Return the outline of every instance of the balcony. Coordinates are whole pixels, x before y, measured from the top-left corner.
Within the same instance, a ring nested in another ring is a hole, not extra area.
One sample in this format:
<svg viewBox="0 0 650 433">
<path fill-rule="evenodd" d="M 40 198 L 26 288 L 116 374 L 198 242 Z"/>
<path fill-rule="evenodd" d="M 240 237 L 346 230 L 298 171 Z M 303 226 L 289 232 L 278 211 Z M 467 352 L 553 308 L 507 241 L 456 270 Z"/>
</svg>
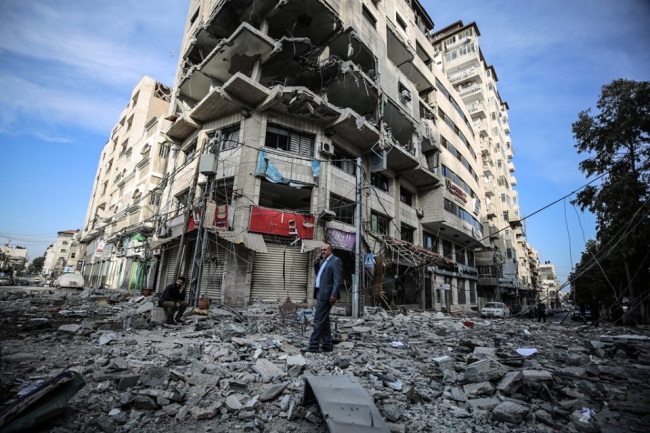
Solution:
<svg viewBox="0 0 650 433">
<path fill-rule="evenodd" d="M 458 88 L 457 91 L 460 97 L 465 97 L 481 91 L 481 86 L 476 84 L 473 84 L 462 88 Z"/>
<path fill-rule="evenodd" d="M 459 83 L 467 79 L 474 77 L 480 79 L 480 68 L 472 66 L 458 73 L 453 74 L 448 77 L 449 81 L 453 84 L 455 83 Z"/>
</svg>

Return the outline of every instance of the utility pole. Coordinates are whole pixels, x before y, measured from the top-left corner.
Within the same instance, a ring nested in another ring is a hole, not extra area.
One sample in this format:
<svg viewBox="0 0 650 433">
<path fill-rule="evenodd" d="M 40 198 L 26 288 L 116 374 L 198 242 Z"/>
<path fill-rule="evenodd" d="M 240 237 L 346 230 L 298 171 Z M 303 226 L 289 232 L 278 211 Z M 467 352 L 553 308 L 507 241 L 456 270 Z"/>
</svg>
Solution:
<svg viewBox="0 0 650 433">
<path fill-rule="evenodd" d="M 201 215 L 201 226 L 197 228 L 197 236 L 193 259 L 191 278 L 189 289 L 188 304 L 192 306 L 198 305 L 199 295 L 202 278 L 203 264 L 209 237 L 208 226 L 206 223 L 207 209 L 208 205 L 213 199 L 214 188 L 218 164 L 218 157 L 222 139 L 220 132 L 217 132 L 215 136 L 209 140 L 207 153 L 202 155 L 201 160 L 198 165 L 199 171 L 207 177 L 207 193 L 203 203 L 203 207 Z"/>
<path fill-rule="evenodd" d="M 361 250 L 360 246 L 361 242 L 361 174 L 361 158 L 357 156 L 356 163 L 356 191 L 355 222 L 356 233 L 355 240 L 355 273 L 353 286 L 352 307 L 352 316 L 355 320 L 359 318 L 360 300 L 360 284 L 361 268 L 360 264 L 361 258 Z"/>
</svg>

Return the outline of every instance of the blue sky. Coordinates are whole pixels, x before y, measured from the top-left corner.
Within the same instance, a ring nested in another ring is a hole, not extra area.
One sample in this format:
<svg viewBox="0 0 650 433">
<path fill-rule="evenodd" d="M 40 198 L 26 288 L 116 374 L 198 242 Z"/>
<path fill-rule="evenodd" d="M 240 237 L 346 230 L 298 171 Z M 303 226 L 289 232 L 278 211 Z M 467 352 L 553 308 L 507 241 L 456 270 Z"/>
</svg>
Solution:
<svg viewBox="0 0 650 433">
<path fill-rule="evenodd" d="M 83 226 L 100 152 L 139 78 L 145 75 L 172 86 L 189 0 L 126 0 L 85 2 L 76 0 L 5 0 L 0 3 L 0 55 L 3 60 L 0 70 L 0 147 L 2 154 L 0 177 L 0 242 L 28 247 L 30 258 L 41 256 L 59 231 Z M 595 106 L 602 86 L 617 78 L 648 80 L 650 73 L 650 2 L 642 0 L 575 0 L 571 1 L 465 0 L 423 0 L 423 4 L 439 29 L 457 20 L 477 23 L 481 32 L 480 44 L 487 61 L 497 70 L 499 92 L 510 107 L 509 117 L 522 215 L 527 216 L 587 183 L 577 168 L 581 158 L 575 153 L 571 127 L 580 111 Z M 594 236 L 594 217 L 576 211 L 567 199 L 527 219 L 527 238 L 540 253 L 540 260 L 554 262 L 562 282 L 579 259 L 585 240 Z"/>
</svg>

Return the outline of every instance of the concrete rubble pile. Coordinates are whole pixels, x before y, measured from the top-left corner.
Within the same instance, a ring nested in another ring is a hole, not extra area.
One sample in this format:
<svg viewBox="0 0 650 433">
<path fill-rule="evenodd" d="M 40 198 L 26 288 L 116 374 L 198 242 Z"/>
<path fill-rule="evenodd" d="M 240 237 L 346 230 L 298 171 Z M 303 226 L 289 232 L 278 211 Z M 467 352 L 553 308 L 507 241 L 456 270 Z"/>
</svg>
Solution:
<svg viewBox="0 0 650 433">
<path fill-rule="evenodd" d="M 650 403 L 647 392 L 650 376 L 650 333 L 647 329 L 611 327 L 594 328 L 575 324 L 540 324 L 522 319 L 490 320 L 432 312 L 395 313 L 376 308 L 365 308 L 363 319 L 353 320 L 340 308 L 333 309 L 337 343 L 333 353 L 300 353 L 310 333 L 309 312 L 299 308 L 288 316 L 286 306 L 257 304 L 241 311 L 213 305 L 205 315 L 190 313 L 182 326 L 172 327 L 151 321 L 155 298 L 134 297 L 117 290 L 72 292 L 42 291 L 0 292 L 0 310 L 2 318 L 2 404 L 23 385 L 70 370 L 82 374 L 87 384 L 69 401 L 67 411 L 51 420 L 42 431 L 65 432 L 166 432 L 189 431 L 224 432 L 329 432 L 317 403 L 302 405 L 306 376 L 354 376 L 369 395 L 392 432 L 643 432 L 650 419 Z"/>
</svg>

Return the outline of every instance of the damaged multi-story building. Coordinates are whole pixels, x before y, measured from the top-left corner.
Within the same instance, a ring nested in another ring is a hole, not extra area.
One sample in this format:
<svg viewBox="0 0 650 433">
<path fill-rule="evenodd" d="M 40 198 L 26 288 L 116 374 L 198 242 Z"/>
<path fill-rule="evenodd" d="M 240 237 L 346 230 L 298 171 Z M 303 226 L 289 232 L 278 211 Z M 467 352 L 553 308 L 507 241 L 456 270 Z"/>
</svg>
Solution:
<svg viewBox="0 0 650 433">
<path fill-rule="evenodd" d="M 83 229 L 80 238 L 84 253 L 80 258 L 81 262 L 80 270 L 88 286 L 99 287 L 139 289 L 148 284 L 148 274 L 153 273 L 147 241 L 153 234 L 159 218 L 158 214 L 170 145 L 162 130 L 169 122 L 164 119 L 169 110 L 172 89 L 145 75 L 134 88 L 128 103 L 119 118 L 102 150 L 99 161 Z"/>
<path fill-rule="evenodd" d="M 232 305 L 245 305 L 252 301 L 305 300 L 313 296 L 312 250 L 323 242 L 331 243 L 344 263 L 343 303 L 350 303 L 355 274 L 355 236 L 360 226 L 364 264 L 360 287 L 365 302 L 420 305 L 425 308 L 465 310 L 478 305 L 474 248 L 484 246 L 483 189 L 478 133 L 465 103 L 444 74 L 435 66 L 432 39 L 433 21 L 418 1 L 196 1 L 191 2 L 171 106 L 171 126 L 166 132 L 178 154 L 168 162 L 168 172 L 176 174 L 162 194 L 174 197 L 173 203 L 164 203 L 160 214 L 167 216 L 158 233 L 163 240 L 159 284 L 169 283 L 179 272 L 194 281 L 196 292 Z M 356 198 L 360 197 L 360 225 L 355 224 Z"/>
<path fill-rule="evenodd" d="M 87 247 L 82 272 L 92 286 L 162 289 L 180 275 L 188 278 L 192 303 L 202 296 L 227 305 L 244 306 L 256 301 L 312 300 L 315 275 L 311 264 L 322 242 L 330 243 L 345 265 L 341 304 L 410 305 L 443 311 L 468 311 L 496 298 L 516 304 L 524 280 L 533 281 L 538 256 L 525 240 L 513 183 L 512 147 L 507 132 L 507 107 L 496 90 L 496 74 L 478 50 L 478 28 L 458 24 L 434 33 L 434 22 L 418 1 L 298 0 L 191 0 L 173 90 L 147 79 L 139 83 L 102 153 L 81 242 Z M 445 60 L 453 46 L 474 47 Z M 483 98 L 476 98 L 467 77 L 477 81 Z M 501 171 L 490 169 L 488 155 Z"/>
<path fill-rule="evenodd" d="M 478 285 L 479 295 L 487 298 L 494 297 L 505 301 L 509 304 L 534 303 L 538 277 L 538 252 L 526 241 L 525 222 L 521 219 L 518 192 L 513 188 L 517 184 L 513 159 L 514 149 L 510 135 L 508 114 L 509 106 L 502 98 L 497 86 L 498 78 L 496 71 L 485 59 L 479 45 L 480 32 L 476 23 L 465 24 L 459 21 L 434 33 L 432 37 L 435 64 L 443 71 L 467 110 L 475 133 L 478 147 L 477 157 L 480 162 L 480 171 L 484 192 L 482 220 L 485 237 L 489 244 L 476 250 L 476 264 L 479 275 Z"/>
</svg>

